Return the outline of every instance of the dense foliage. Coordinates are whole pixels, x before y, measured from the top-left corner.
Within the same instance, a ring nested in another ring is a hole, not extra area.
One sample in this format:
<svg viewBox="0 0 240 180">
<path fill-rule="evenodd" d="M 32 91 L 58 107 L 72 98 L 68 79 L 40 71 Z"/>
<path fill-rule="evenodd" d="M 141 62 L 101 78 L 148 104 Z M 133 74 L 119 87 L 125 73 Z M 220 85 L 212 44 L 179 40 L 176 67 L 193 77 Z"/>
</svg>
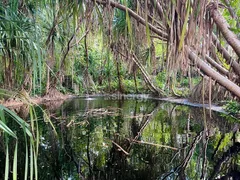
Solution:
<svg viewBox="0 0 240 180">
<path fill-rule="evenodd" d="M 236 56 L 230 47 L 238 54 L 238 52 L 228 39 L 224 40 L 217 34 L 218 28 L 224 36 L 229 33 L 223 31 L 214 15 L 214 3 L 210 4 L 201 10 L 197 7 L 205 7 L 203 3 L 187 1 L 183 3 L 176 1 L 171 3 L 150 1 L 110 1 L 108 6 L 105 1 L 27 1 L 7 0 L 0 3 L 1 31 L 1 53 L 0 84 L 3 89 L 14 91 L 26 90 L 31 95 L 36 94 L 41 95 L 48 94 L 52 86 L 64 93 L 68 92 L 80 94 L 87 93 L 119 92 L 124 93 L 143 93 L 151 91 L 161 95 L 171 94 L 178 96 L 186 96 L 193 92 L 203 94 L 198 91 L 192 91 L 194 86 L 201 80 L 201 76 L 205 74 L 211 77 L 213 81 L 207 94 L 216 93 L 223 99 L 222 95 L 225 91 L 211 86 L 215 84 L 215 80 L 238 97 L 238 90 L 237 85 L 233 92 L 228 86 L 237 84 L 239 64 L 235 60 Z M 226 5 L 219 4 L 219 10 L 224 18 L 228 21 L 230 30 L 237 34 L 239 25 L 237 1 L 222 1 Z M 193 68 L 187 61 L 187 46 L 195 46 L 197 51 L 189 53 L 189 59 L 194 58 L 195 54 L 200 53 L 199 57 L 205 59 L 209 66 L 205 70 L 202 65 L 197 62 Z M 226 84 L 213 75 L 212 68 L 225 76 L 229 76 L 230 84 Z M 210 33 L 217 35 L 219 39 L 212 40 L 214 45 L 209 49 L 211 42 L 194 36 L 194 32 L 204 38 L 211 37 Z M 200 19 L 210 14 L 217 26 L 207 24 L 211 17 L 205 18 L 205 22 Z M 202 70 L 204 74 L 195 72 L 197 67 Z M 228 56 L 231 56 L 234 62 L 230 65 Z M 223 46 L 218 48 L 218 40 Z M 232 51 L 223 51 L 226 47 Z M 203 44 L 196 47 L 194 43 Z M 179 21 L 179 25 L 175 24 L 174 21 Z M 209 97 L 215 100 L 213 94 Z M 169 12 L 169 17 L 164 15 Z M 233 65 L 233 72 L 230 70 Z M 227 98 L 232 98 L 228 94 Z M 173 9 L 170 4 L 173 3 Z M 208 70 L 212 71 L 210 75 Z M 191 96 L 196 98 L 199 96 Z"/>
<path fill-rule="evenodd" d="M 182 1 L 178 0 L 67 0 L 1 0 L 0 6 L 0 102 L 5 103 L 11 101 L 20 100 L 24 105 L 16 111 L 19 116 L 3 106 L 0 106 L 0 136 L 5 156 L 5 171 L 4 178 L 7 180 L 11 171 L 14 180 L 17 179 L 18 140 L 24 137 L 25 147 L 25 169 L 24 179 L 38 179 L 38 151 L 40 138 L 37 113 L 32 106 L 32 96 L 44 96 L 43 100 L 51 100 L 68 93 L 77 94 L 112 93 L 151 93 L 160 97 L 166 96 L 189 97 L 191 100 L 210 104 L 214 101 L 228 100 L 227 110 L 234 115 L 239 114 L 240 82 L 240 43 L 239 0 L 206 1 L 192 0 Z M 55 138 L 55 127 L 49 117 L 53 115 L 49 106 L 45 111 L 41 109 L 41 118 L 50 124 L 50 131 Z M 194 138 L 192 146 L 195 150 L 198 139 L 208 135 L 206 117 L 204 117 L 204 130 Z M 163 137 L 161 133 L 157 133 L 156 138 L 170 142 L 169 134 Z M 9 150 L 9 143 L 12 138 L 15 151 Z M 218 142 L 229 140 L 229 136 L 225 134 Z M 159 118 L 164 118 L 164 112 L 159 112 Z M 216 145 L 216 142 L 211 143 L 219 149 L 224 147 Z M 231 135 L 235 138 L 236 127 Z M 238 147 L 238 143 L 234 140 L 233 145 Z M 173 123 L 170 131 L 175 131 Z M 10 156 L 12 161 L 10 166 L 9 160 Z M 196 161 L 191 165 L 196 166 Z M 27 123 L 23 119 L 28 119 Z M 14 127 L 15 132 L 10 127 Z"/>
</svg>

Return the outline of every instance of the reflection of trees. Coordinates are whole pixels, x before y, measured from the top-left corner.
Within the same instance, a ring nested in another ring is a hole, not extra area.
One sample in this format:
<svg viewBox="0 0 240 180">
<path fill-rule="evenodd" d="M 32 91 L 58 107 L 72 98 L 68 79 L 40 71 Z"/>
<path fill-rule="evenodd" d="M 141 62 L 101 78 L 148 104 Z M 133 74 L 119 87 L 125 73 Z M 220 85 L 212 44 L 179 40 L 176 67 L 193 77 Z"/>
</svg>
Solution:
<svg viewBox="0 0 240 180">
<path fill-rule="evenodd" d="M 236 161 L 234 159 L 232 162 L 232 159 L 236 158 L 238 155 L 240 151 L 240 144 L 239 142 L 235 142 L 236 131 L 234 131 L 233 134 L 233 145 L 228 148 L 228 150 L 223 153 L 221 157 L 217 159 L 215 165 L 211 174 L 209 178 L 210 180 L 214 179 L 216 175 L 220 172 L 224 165 L 227 165 L 227 169 L 228 169 L 226 174 L 219 179 L 232 179 L 230 178 L 236 179 L 240 179 L 240 173 L 237 169 Z M 229 165 L 227 164 L 229 161 Z M 219 147 L 218 145 L 217 148 Z"/>
<path fill-rule="evenodd" d="M 83 158 L 81 153 L 77 153 L 73 146 L 74 138 L 71 129 L 66 128 L 66 125 L 61 124 L 58 133 L 59 136 L 57 136 L 51 131 L 51 127 L 47 126 L 46 132 L 44 137 L 48 140 L 41 143 L 45 145 L 40 146 L 40 152 L 39 156 L 41 157 L 39 160 L 39 171 L 41 175 L 40 179 L 66 179 L 73 175 L 77 178 L 83 179 L 84 180 L 85 178 L 82 171 L 82 166 L 89 165 L 87 161 Z"/>
<path fill-rule="evenodd" d="M 208 179 L 214 179 L 216 175 L 225 174 L 219 179 L 239 179 L 240 176 L 239 167 L 240 166 L 236 165 L 238 156 L 240 151 L 240 143 L 234 141 L 236 133 L 234 130 L 232 140 L 233 138 L 233 145 L 231 146 L 214 162 L 212 167 L 210 166 L 211 164 L 209 161 L 215 157 L 220 146 L 222 142 L 223 143 L 225 135 L 222 135 L 217 143 L 216 148 L 212 150 L 213 154 L 207 154 L 207 149 L 209 149 L 209 142 L 212 135 L 209 131 L 203 130 L 197 135 L 193 139 L 192 143 L 190 143 L 188 152 L 179 165 L 174 168 L 168 173 L 162 175 L 160 179 L 187 179 L 191 178 L 186 174 L 187 167 L 190 166 L 190 163 L 195 161 L 193 158 L 194 154 L 198 157 L 196 163 L 198 170 L 191 167 L 192 171 L 196 172 L 195 178 L 206 179 L 208 173 Z M 179 153 L 178 151 L 174 156 L 174 159 Z M 178 150 L 182 151 L 186 148 Z M 202 141 L 202 147 L 201 144 L 201 139 Z M 200 153 L 195 152 L 199 151 Z M 232 142 L 228 142 L 228 144 L 230 143 Z"/>
<path fill-rule="evenodd" d="M 44 108 L 45 109 L 51 112 L 51 111 L 55 112 L 53 111 L 60 109 L 61 106 L 64 102 L 64 100 L 58 100 L 54 101 L 50 101 L 46 102 L 43 104 Z"/>
<path fill-rule="evenodd" d="M 201 131 L 194 139 L 186 156 L 183 161 L 182 161 L 180 165 L 179 165 L 175 168 L 174 169 L 174 170 L 162 177 L 162 179 L 166 179 L 173 174 L 178 174 L 180 179 L 186 179 L 185 174 L 186 167 L 187 167 L 192 157 L 195 150 L 196 146 L 202 138 L 203 134 L 203 131 Z"/>
<path fill-rule="evenodd" d="M 131 126 L 132 136 L 123 138 L 117 134 L 114 139 L 114 142 L 110 155 L 107 167 L 102 173 L 107 174 L 107 176 L 111 178 L 102 178 L 105 179 L 110 179 L 115 176 L 118 179 L 126 179 L 130 178 L 135 179 L 148 179 L 156 176 L 155 174 L 157 164 L 161 163 L 163 164 L 157 168 L 164 168 L 160 170 L 166 172 L 166 167 L 171 166 L 177 162 L 179 162 L 177 166 L 169 173 L 166 173 L 162 178 L 173 175 L 172 178 L 185 179 L 189 178 L 206 179 L 207 174 L 209 175 L 212 165 L 209 161 L 209 152 L 214 152 L 215 149 L 211 150 L 213 137 L 214 136 L 219 119 L 214 113 L 215 120 L 208 121 L 209 129 L 205 128 L 205 130 L 198 133 L 195 137 L 191 137 L 192 132 L 198 131 L 199 127 L 203 127 L 202 123 L 196 122 L 203 119 L 202 115 L 200 116 L 201 113 L 194 111 L 193 114 L 188 112 L 179 114 L 180 110 L 174 106 L 168 111 L 170 115 L 175 117 L 163 116 L 159 116 L 158 118 L 167 118 L 167 121 L 174 119 L 175 130 L 171 129 L 171 136 L 177 137 L 176 136 L 185 131 L 186 141 L 180 146 L 187 146 L 178 151 L 170 164 L 169 155 L 165 155 L 166 151 L 161 150 L 151 146 L 140 147 L 140 145 L 135 145 L 133 149 L 133 141 L 141 137 L 143 132 L 151 120 L 155 116 L 142 116 L 140 123 L 137 118 L 137 111 L 136 105 L 131 122 Z M 225 128 L 221 123 L 221 128 L 226 132 L 230 130 L 232 126 L 225 122 Z M 181 127 L 179 124 L 182 118 L 184 119 L 185 125 Z M 132 166 L 128 159 L 134 159 L 136 164 Z M 130 153 L 132 148 L 136 154 Z M 178 130 L 185 127 L 187 130 Z M 157 107 L 156 111 L 159 115 L 159 110 Z M 147 165 L 145 166 L 139 165 L 141 163 Z M 197 116 L 196 120 L 191 118 Z M 161 122 L 167 123 L 162 119 L 161 119 Z M 196 127 L 192 124 L 199 124 Z M 133 169 L 135 168 L 139 169 L 136 171 Z M 123 150 L 127 152 L 127 154 L 123 152 Z M 130 172 L 134 172 L 133 176 Z M 195 165 L 191 166 L 193 162 Z M 189 173 L 193 173 L 190 176 Z M 151 176 L 147 175 L 151 173 Z M 149 112 L 151 114 L 155 114 L 150 112 Z M 129 171 L 128 173 L 124 171 Z"/>
<path fill-rule="evenodd" d="M 113 140 L 118 142 L 115 144 L 118 144 L 129 153 L 132 147 L 136 140 L 137 141 L 141 137 L 142 133 L 143 132 L 145 128 L 151 120 L 156 114 L 159 108 L 159 106 L 157 106 L 153 107 L 153 109 L 150 113 L 150 115 L 145 116 L 143 113 L 142 119 L 139 125 L 136 121 L 136 108 L 137 102 L 135 105 L 134 115 L 131 121 L 131 128 L 133 137 L 124 138 L 123 140 L 119 139 L 120 138 Z M 114 147 L 112 148 L 117 148 L 117 151 L 122 150 L 118 148 L 120 147 Z"/>
<path fill-rule="evenodd" d="M 72 156 L 74 163 L 78 170 L 79 177 L 82 179 L 85 177 L 88 177 L 85 179 L 97 179 L 99 175 L 102 171 L 99 167 L 98 163 L 102 164 L 104 168 L 105 162 L 102 162 L 101 157 L 104 157 L 104 154 L 98 154 L 99 153 L 105 153 L 100 151 L 102 150 L 97 148 L 98 144 L 104 142 L 98 142 L 98 140 L 103 141 L 103 137 L 96 136 L 99 130 L 98 128 L 100 125 L 100 131 L 106 129 L 104 136 L 111 138 L 112 134 L 111 132 L 117 132 L 117 129 L 121 128 L 121 123 L 123 116 L 121 119 L 121 110 L 117 117 L 112 117 L 106 114 L 99 116 L 101 117 L 91 116 L 83 116 L 85 117 L 75 116 L 80 119 L 75 119 L 76 122 L 83 120 L 86 120 L 90 123 L 85 127 L 80 127 L 76 129 L 74 135 L 69 129 L 68 133 L 63 136 L 72 135 L 71 139 L 67 141 L 72 145 L 69 146 L 67 151 L 66 146 L 67 142 L 64 142 L 65 151 Z M 90 111 L 97 108 L 101 108 L 101 106 L 97 106 L 92 105 L 91 108 L 89 102 L 84 107 L 84 111 L 81 113 L 85 114 Z M 123 102 L 119 101 L 118 108 L 122 108 Z M 74 137 L 80 138 L 79 142 L 75 140 Z M 77 127 L 73 126 L 71 128 L 75 129 Z M 80 133 L 85 131 L 84 135 Z M 96 151 L 98 155 L 96 157 L 95 153 Z M 115 121 L 118 124 L 114 125 Z M 117 128 L 113 131 L 114 128 Z M 77 144 L 80 143 L 80 146 Z"/>
<path fill-rule="evenodd" d="M 130 133 L 131 137 L 125 137 L 123 138 L 118 135 L 120 134 L 116 134 L 113 140 L 113 146 L 110 151 L 110 157 L 107 163 L 107 167 L 105 170 L 106 175 L 107 173 L 107 178 L 101 177 L 104 179 L 113 179 L 114 176 L 117 179 L 129 179 L 131 178 L 136 179 L 136 174 L 134 175 L 130 172 L 134 172 L 134 167 L 130 166 L 127 160 L 127 158 L 136 140 L 138 141 L 147 125 L 155 116 L 160 107 L 156 103 L 154 107 L 149 106 L 146 110 L 141 117 L 137 116 L 139 112 L 138 111 L 138 104 L 136 100 L 134 109 L 133 116 L 131 120 L 131 129 L 132 133 Z M 144 173 L 146 176 L 149 172 L 142 172 L 142 177 L 140 178 L 144 179 Z M 142 120 L 138 123 L 138 117 Z M 141 176 L 138 176 L 138 180 L 139 178 Z"/>
<path fill-rule="evenodd" d="M 228 132 L 229 130 L 234 129 L 235 124 L 233 123 L 227 122 L 225 117 L 222 116 L 218 113 L 213 113 L 212 111 L 211 116 L 212 116 L 210 119 L 210 112 L 209 110 L 205 110 L 205 117 L 204 116 L 203 109 L 199 108 L 191 108 L 190 111 L 192 119 L 192 124 L 198 124 L 202 125 L 203 123 L 204 118 L 208 118 L 206 120 L 206 121 L 208 129 L 218 127 L 219 131 L 223 132 L 224 133 Z"/>
<path fill-rule="evenodd" d="M 52 132 L 52 128 L 41 122 L 39 125 L 40 133 L 46 138 L 41 141 L 39 160 L 39 169 L 40 179 L 66 179 L 70 176 L 77 179 L 93 179 L 97 180 L 128 179 L 152 179 L 156 177 L 175 179 L 204 179 L 211 175 L 213 180 L 217 174 L 221 174 L 221 178 L 236 177 L 239 160 L 237 159 L 239 151 L 239 143 L 234 139 L 237 130 L 232 131 L 234 125 L 220 119 L 213 113 L 212 115 L 214 119 L 207 119 L 207 128 L 203 132 L 202 113 L 198 108 L 193 110 L 182 106 L 169 104 L 160 104 L 152 102 L 130 101 L 120 101 L 109 101 L 105 103 L 101 101 L 92 101 L 68 102 L 58 110 L 51 109 L 50 114 L 58 132 L 58 137 Z M 174 150 L 161 147 L 161 144 L 177 147 L 178 150 L 176 154 Z M 96 116 L 99 109 L 109 110 L 113 114 L 107 113 L 100 113 Z M 217 130 L 219 129 L 227 134 L 224 135 Z M 67 127 L 72 120 L 74 123 Z M 218 131 L 218 138 L 214 135 Z M 229 142 L 232 136 L 233 142 Z M 69 108 L 72 104 L 74 109 Z M 88 123 L 83 124 L 86 120 Z M 122 149 L 127 152 L 123 153 Z"/>
</svg>

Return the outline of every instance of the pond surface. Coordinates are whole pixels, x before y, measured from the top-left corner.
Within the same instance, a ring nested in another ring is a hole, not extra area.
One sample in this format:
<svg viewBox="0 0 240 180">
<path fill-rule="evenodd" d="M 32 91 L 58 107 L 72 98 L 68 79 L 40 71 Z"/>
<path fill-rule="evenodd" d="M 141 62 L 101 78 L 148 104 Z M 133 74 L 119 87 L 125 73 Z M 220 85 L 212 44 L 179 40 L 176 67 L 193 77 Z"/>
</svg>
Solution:
<svg viewBox="0 0 240 180">
<path fill-rule="evenodd" d="M 86 98 L 74 99 L 63 102 L 57 102 L 49 104 L 44 107 L 50 116 L 58 135 L 56 136 L 52 129 L 51 125 L 41 121 L 39 123 L 40 141 L 38 160 L 38 168 L 39 178 L 44 180 L 65 179 L 124 180 L 132 179 L 130 180 L 192 179 L 239 179 L 240 175 L 240 150 L 239 125 L 230 119 L 218 113 L 210 112 L 201 108 L 193 108 L 186 106 L 157 101 L 142 99 L 115 99 L 103 97 L 96 98 Z M 40 109 L 38 112 L 40 121 L 42 115 Z M 22 167 L 24 170 L 24 156 L 23 154 Z M 19 170 L 19 177 L 21 177 L 21 170 Z M 4 172 L 1 164 L 1 173 Z M 21 167 L 21 159 L 18 166 Z"/>
</svg>

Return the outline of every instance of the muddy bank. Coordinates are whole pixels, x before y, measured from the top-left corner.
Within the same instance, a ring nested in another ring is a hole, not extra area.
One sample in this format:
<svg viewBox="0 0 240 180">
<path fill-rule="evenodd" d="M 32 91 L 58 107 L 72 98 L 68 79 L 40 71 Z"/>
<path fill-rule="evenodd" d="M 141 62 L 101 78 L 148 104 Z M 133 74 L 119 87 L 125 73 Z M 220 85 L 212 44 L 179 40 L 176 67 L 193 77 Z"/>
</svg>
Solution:
<svg viewBox="0 0 240 180">
<path fill-rule="evenodd" d="M 74 98 L 78 97 L 77 96 L 71 95 L 60 95 L 62 96 L 58 96 L 52 97 L 53 98 L 42 96 L 44 97 L 32 97 L 28 99 L 26 99 L 16 98 L 1 102 L 0 103 L 1 104 L 6 107 L 11 108 L 13 108 L 21 106 L 28 104 L 44 104 L 54 101 L 63 101 L 67 99 Z"/>
</svg>

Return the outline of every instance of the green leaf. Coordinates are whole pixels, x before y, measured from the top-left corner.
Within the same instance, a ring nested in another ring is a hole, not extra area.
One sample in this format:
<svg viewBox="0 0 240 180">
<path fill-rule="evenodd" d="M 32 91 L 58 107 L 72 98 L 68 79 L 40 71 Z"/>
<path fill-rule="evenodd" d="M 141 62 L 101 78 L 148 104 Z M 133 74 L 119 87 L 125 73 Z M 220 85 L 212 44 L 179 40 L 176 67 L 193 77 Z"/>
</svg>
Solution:
<svg viewBox="0 0 240 180">
<path fill-rule="evenodd" d="M 13 131 L 2 121 L 0 121 L 0 128 L 5 132 L 16 139 L 17 139 L 17 137 L 15 133 L 13 133 Z"/>
<path fill-rule="evenodd" d="M 8 143 L 6 143 L 6 154 L 5 159 L 6 157 L 5 164 L 5 172 L 4 179 L 7 180 L 8 180 L 9 174 L 9 152 Z"/>
<path fill-rule="evenodd" d="M 230 28 L 228 29 L 232 31 L 236 34 L 240 33 L 240 29 L 236 28 Z"/>
<path fill-rule="evenodd" d="M 30 125 L 23 120 L 23 119 L 18 116 L 12 111 L 5 107 L 1 105 L 0 104 L 0 109 L 2 109 L 10 115 L 23 129 L 24 130 L 25 130 L 29 137 L 32 137 L 32 134 L 30 130 Z"/>
<path fill-rule="evenodd" d="M 33 180 L 33 171 L 34 167 L 33 162 L 33 142 L 30 146 L 30 180 Z"/>
<path fill-rule="evenodd" d="M 128 29 L 128 33 L 130 37 L 131 48 L 132 50 L 133 44 L 133 33 L 131 23 L 130 17 L 128 11 L 126 11 L 126 20 Z"/>
<path fill-rule="evenodd" d="M 14 153 L 13 168 L 13 180 L 17 180 L 17 161 L 18 157 L 17 159 L 18 149 L 18 142 L 16 141 L 15 149 Z"/>
</svg>

